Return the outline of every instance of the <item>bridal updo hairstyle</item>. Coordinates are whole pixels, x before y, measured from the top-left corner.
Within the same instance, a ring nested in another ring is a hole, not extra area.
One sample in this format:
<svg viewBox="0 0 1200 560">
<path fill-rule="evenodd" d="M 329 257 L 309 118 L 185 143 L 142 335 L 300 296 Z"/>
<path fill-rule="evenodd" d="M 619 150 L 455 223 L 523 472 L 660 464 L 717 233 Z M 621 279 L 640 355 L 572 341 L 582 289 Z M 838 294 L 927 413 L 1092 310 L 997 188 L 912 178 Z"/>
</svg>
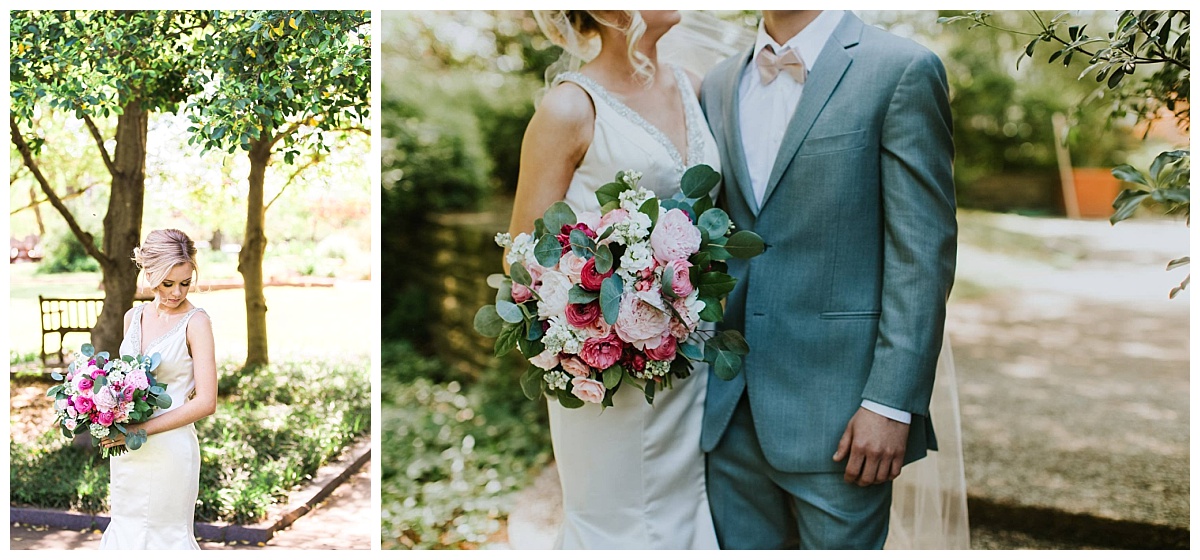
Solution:
<svg viewBox="0 0 1200 560">
<path fill-rule="evenodd" d="M 569 54 L 575 56 L 586 62 L 594 58 L 599 51 L 598 34 L 602 26 L 616 29 L 626 35 L 626 50 L 629 60 L 634 68 L 635 77 L 649 87 L 653 82 L 656 70 L 654 63 L 646 56 L 637 50 L 637 45 L 646 31 L 646 24 L 637 10 L 616 10 L 612 11 L 590 10 L 547 10 L 534 12 L 535 17 L 544 33 L 552 43 L 563 48 Z"/>
<path fill-rule="evenodd" d="M 198 267 L 195 259 L 196 251 L 193 241 L 182 231 L 175 229 L 160 229 L 149 232 L 141 246 L 133 250 L 133 260 L 143 273 L 142 285 L 143 289 L 153 289 L 161 283 L 175 266 L 183 264 L 192 264 L 196 279 L 198 276 Z"/>
</svg>

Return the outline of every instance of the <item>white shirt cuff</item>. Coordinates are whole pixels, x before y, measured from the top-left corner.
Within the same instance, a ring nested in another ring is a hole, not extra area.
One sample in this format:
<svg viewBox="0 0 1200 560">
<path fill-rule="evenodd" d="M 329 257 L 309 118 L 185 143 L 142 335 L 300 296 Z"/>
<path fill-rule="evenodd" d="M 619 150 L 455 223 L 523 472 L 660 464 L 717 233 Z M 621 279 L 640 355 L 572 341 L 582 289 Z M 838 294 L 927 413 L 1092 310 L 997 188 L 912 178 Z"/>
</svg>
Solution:
<svg viewBox="0 0 1200 560">
<path fill-rule="evenodd" d="M 863 400 L 861 406 L 863 408 L 881 415 L 893 420 L 906 424 L 911 424 L 912 416 L 910 412 L 900 410 L 867 400 Z"/>
</svg>

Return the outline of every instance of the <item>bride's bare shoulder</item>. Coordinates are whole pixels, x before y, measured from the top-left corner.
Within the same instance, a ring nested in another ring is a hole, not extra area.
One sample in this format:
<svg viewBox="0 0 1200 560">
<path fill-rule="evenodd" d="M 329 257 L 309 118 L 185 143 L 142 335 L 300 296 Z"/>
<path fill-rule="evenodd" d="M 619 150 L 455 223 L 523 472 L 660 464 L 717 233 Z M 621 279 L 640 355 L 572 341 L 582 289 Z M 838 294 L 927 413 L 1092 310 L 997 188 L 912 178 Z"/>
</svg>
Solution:
<svg viewBox="0 0 1200 560">
<path fill-rule="evenodd" d="M 595 120 L 595 109 L 590 95 L 579 85 L 568 81 L 564 81 L 549 89 L 539 104 L 535 113 L 535 117 L 540 116 L 542 121 L 553 126 L 571 126 L 590 125 Z"/>
</svg>

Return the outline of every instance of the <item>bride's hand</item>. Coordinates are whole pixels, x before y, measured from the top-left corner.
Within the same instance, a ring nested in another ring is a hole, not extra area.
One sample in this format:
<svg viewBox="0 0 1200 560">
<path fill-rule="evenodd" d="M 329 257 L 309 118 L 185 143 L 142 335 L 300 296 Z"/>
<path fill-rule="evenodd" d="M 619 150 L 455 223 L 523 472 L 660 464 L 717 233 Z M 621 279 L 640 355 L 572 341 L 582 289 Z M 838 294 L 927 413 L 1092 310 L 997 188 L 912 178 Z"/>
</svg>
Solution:
<svg viewBox="0 0 1200 560">
<path fill-rule="evenodd" d="M 115 438 L 106 437 L 101 439 L 101 446 L 105 448 L 110 448 L 119 447 L 125 445 L 125 435 L 118 432 Z"/>
</svg>

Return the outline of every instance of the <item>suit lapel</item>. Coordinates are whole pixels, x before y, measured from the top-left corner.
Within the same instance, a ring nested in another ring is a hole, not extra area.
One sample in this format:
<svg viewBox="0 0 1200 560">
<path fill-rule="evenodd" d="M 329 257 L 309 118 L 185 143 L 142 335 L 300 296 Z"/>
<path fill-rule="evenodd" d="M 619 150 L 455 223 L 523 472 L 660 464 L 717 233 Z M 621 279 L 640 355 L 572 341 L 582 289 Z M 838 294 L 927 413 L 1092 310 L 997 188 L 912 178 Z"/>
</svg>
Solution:
<svg viewBox="0 0 1200 560">
<path fill-rule="evenodd" d="M 807 77 L 802 94 L 789 125 L 774 163 L 763 198 L 764 207 L 778 185 L 785 171 L 803 143 L 818 116 L 824 108 L 853 60 L 845 50 L 858 43 L 863 24 L 856 16 L 847 12 L 819 55 L 819 62 Z"/>
<path fill-rule="evenodd" d="M 722 113 L 725 119 L 725 148 L 727 152 L 727 161 L 731 161 L 733 177 L 747 205 L 756 217 L 759 212 L 759 206 L 754 195 L 742 140 L 740 122 L 740 85 L 742 73 L 752 54 L 752 48 L 746 50 L 740 58 L 741 63 L 732 65 L 725 79 Z"/>
</svg>

